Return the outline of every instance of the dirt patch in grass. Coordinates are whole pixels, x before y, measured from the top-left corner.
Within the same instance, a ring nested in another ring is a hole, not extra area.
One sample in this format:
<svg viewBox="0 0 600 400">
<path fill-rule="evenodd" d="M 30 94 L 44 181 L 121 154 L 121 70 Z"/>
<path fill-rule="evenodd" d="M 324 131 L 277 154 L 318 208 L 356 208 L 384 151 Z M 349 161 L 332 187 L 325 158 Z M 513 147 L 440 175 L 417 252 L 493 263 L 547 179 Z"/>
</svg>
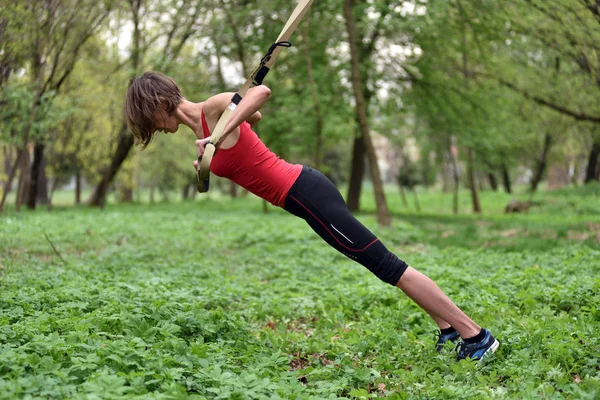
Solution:
<svg viewBox="0 0 600 400">
<path fill-rule="evenodd" d="M 500 236 L 504 238 L 508 238 L 518 236 L 522 231 L 522 230 L 518 228 L 513 228 L 515 229 L 511 229 L 500 232 Z"/>
</svg>

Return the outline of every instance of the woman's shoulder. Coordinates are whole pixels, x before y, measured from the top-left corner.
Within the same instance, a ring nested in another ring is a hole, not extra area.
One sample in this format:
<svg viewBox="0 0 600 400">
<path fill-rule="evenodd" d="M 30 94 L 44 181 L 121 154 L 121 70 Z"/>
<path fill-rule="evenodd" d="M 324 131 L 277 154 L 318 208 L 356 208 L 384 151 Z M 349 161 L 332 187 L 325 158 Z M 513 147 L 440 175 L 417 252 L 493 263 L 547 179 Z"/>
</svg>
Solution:
<svg viewBox="0 0 600 400">
<path fill-rule="evenodd" d="M 203 109 L 203 113 L 209 118 L 214 118 L 220 116 L 230 103 L 232 97 L 235 93 L 224 92 L 226 93 L 220 93 L 208 98 L 204 103 Z"/>
</svg>

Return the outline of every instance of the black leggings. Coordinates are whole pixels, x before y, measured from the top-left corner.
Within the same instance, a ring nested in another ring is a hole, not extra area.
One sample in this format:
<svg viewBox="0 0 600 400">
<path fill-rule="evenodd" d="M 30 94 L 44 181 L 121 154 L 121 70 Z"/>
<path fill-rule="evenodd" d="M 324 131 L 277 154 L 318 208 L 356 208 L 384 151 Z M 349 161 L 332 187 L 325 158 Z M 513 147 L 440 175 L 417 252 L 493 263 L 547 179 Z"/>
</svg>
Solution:
<svg viewBox="0 0 600 400">
<path fill-rule="evenodd" d="M 395 286 L 408 266 L 405 262 L 399 259 L 382 244 L 377 237 L 356 219 L 350 212 L 337 188 L 321 173 L 305 165 L 300 175 L 291 188 L 285 202 L 284 209 L 292 214 L 304 219 L 320 237 L 341 253 L 365 266 L 381 280 Z"/>
</svg>

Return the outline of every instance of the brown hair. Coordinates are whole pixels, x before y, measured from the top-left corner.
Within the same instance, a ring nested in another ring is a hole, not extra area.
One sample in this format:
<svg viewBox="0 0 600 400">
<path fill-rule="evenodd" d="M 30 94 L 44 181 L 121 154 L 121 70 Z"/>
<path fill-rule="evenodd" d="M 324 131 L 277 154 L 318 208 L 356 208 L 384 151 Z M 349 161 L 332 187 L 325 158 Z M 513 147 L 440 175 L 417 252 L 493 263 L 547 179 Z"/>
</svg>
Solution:
<svg viewBox="0 0 600 400">
<path fill-rule="evenodd" d="M 134 135 L 136 139 L 136 144 L 141 144 L 144 149 L 151 141 L 156 128 L 154 118 L 154 114 L 162 109 L 166 111 L 170 116 L 174 114 L 183 97 L 175 81 L 161 73 L 155 72 L 146 72 L 140 77 L 135 77 L 131 78 L 127 92 L 125 104 L 125 120 L 127 125 Z"/>
</svg>

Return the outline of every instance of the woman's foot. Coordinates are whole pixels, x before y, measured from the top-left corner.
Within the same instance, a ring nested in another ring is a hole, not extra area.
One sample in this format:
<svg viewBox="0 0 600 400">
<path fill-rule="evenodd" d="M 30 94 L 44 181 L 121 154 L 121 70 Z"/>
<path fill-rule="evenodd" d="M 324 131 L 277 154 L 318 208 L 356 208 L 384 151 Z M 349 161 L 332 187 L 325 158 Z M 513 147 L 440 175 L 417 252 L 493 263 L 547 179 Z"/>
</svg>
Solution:
<svg viewBox="0 0 600 400">
<path fill-rule="evenodd" d="M 482 328 L 481 334 L 483 337 L 482 339 L 473 343 L 469 341 L 469 339 L 461 341 L 458 345 L 458 350 L 457 359 L 458 361 L 469 358 L 472 360 L 482 360 L 484 356 L 494 353 L 498 349 L 500 342 L 494 338 L 490 331 Z"/>
<path fill-rule="evenodd" d="M 436 334 L 438 338 L 436 344 L 437 351 L 440 352 L 442 351 L 446 342 L 457 343 L 460 338 L 459 332 L 451 328 L 450 329 L 436 330 Z"/>
</svg>

